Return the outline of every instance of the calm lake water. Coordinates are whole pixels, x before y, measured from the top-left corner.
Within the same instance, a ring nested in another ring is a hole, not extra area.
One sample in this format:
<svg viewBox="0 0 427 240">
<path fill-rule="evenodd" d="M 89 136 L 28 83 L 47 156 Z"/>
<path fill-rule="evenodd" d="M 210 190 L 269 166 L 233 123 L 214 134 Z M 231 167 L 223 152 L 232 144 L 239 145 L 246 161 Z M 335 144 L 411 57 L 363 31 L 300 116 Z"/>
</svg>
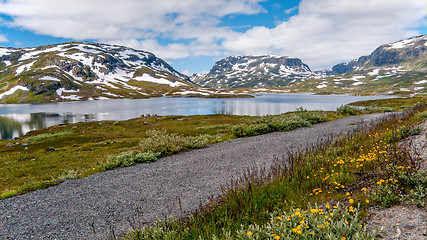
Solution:
<svg viewBox="0 0 427 240">
<path fill-rule="evenodd" d="M 145 99 L 126 99 L 55 103 L 29 104 L 0 104 L 0 128 L 1 132 L 0 139 L 10 139 L 15 137 L 22 136 L 29 131 L 59 124 L 81 122 L 107 120 L 125 120 L 138 117 L 143 114 L 172 115 L 197 115 L 220 114 L 245 115 L 258 116 L 270 114 L 278 114 L 296 110 L 296 108 L 302 107 L 309 110 L 334 110 L 341 105 L 356 101 L 386 98 L 390 98 L 387 96 L 363 96 L 329 95 L 295 94 L 286 93 L 282 94 L 266 94 L 258 95 L 254 98 L 232 99 L 177 98 L 166 98 L 168 97 Z"/>
</svg>

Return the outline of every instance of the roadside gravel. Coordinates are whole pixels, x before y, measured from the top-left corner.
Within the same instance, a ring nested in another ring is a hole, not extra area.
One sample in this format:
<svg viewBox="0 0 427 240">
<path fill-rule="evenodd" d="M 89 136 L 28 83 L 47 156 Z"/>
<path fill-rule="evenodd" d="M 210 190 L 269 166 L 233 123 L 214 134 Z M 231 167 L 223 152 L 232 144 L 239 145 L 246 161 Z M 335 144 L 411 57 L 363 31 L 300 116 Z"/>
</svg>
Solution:
<svg viewBox="0 0 427 240">
<path fill-rule="evenodd" d="M 221 192 L 221 186 L 225 186 L 233 179 L 238 179 L 248 168 L 268 167 L 275 158 L 283 155 L 286 149 L 302 150 L 317 144 L 318 140 L 330 136 L 337 136 L 352 131 L 358 127 L 385 116 L 385 114 L 373 114 L 361 116 L 353 116 L 315 125 L 310 128 L 302 128 L 287 132 L 279 132 L 258 136 L 238 139 L 209 146 L 203 149 L 186 152 L 163 158 L 151 164 L 140 164 L 132 167 L 122 168 L 95 174 L 82 179 L 67 181 L 57 186 L 36 191 L 0 201 L 0 239 L 90 239 L 103 238 L 114 233 L 119 233 L 129 228 L 143 214 L 144 221 L 151 222 L 170 215 L 180 216 L 193 212 L 203 203 L 212 197 L 217 197 Z"/>
</svg>

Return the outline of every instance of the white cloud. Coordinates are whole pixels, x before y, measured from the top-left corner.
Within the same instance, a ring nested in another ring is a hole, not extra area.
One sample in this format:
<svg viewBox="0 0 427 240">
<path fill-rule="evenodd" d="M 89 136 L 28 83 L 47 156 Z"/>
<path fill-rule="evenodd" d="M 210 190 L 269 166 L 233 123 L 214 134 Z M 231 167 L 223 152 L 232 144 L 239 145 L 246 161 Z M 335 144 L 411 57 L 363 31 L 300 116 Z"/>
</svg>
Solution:
<svg viewBox="0 0 427 240">
<path fill-rule="evenodd" d="M 300 58 L 314 69 L 329 67 L 338 62 L 352 59 L 364 54 L 368 54 L 379 45 L 410 37 L 419 34 L 413 27 L 425 25 L 426 7 L 426 0 L 302 0 L 298 7 L 285 10 L 283 14 L 293 14 L 298 8 L 298 14 L 283 22 L 279 22 L 274 28 L 254 27 L 243 33 L 233 31 L 231 27 L 221 25 L 221 18 L 228 15 L 239 14 L 257 14 L 265 11 L 258 2 L 263 0 L 217 0 L 213 1 L 195 0 L 121 0 L 1 0 L 0 12 L 13 18 L 8 22 L 2 19 L 2 26 L 15 27 L 32 31 L 39 34 L 80 40 L 91 39 L 103 42 L 121 44 L 152 52 L 158 56 L 169 60 L 197 56 L 211 56 L 215 58 L 226 55 L 270 54 L 295 56 Z M 0 41 L 8 39 L 1 36 Z"/>
<path fill-rule="evenodd" d="M 257 0 L 220 0 L 210 1 L 188 0 L 184 1 L 162 0 L 128 0 L 124 1 L 110 0 L 43 0 L 39 1 L 27 0 L 9 0 L 2 3 L 1 12 L 13 17 L 13 21 L 7 24 L 33 31 L 37 33 L 57 37 L 69 38 L 78 40 L 93 39 L 105 42 L 127 43 L 135 47 L 141 47 L 148 51 L 158 51 L 158 55 L 169 58 L 187 57 L 191 54 L 202 55 L 214 50 L 218 51 L 219 47 L 218 43 L 226 37 L 234 34 L 230 27 L 217 27 L 221 17 L 231 14 L 253 14 L 264 11 Z M 169 39 L 177 43 L 172 43 L 165 46 L 158 43 L 158 38 Z M 180 40 L 186 40 L 186 43 L 181 43 Z"/>
<path fill-rule="evenodd" d="M 5 35 L 1 35 L 0 33 L 0 43 L 10 42 L 9 41 L 9 40 Z"/>
<path fill-rule="evenodd" d="M 329 67 L 338 62 L 352 59 L 371 52 L 380 45 L 420 34 L 411 28 L 421 25 L 426 15 L 426 0 L 366 0 L 350 1 L 328 0 L 302 0 L 298 8 L 300 13 L 292 17 L 287 21 L 281 23 L 273 28 L 255 27 L 238 36 L 228 37 L 222 46 L 232 54 L 265 54 L 288 55 L 298 57 L 315 69 Z"/>
<path fill-rule="evenodd" d="M 191 72 L 187 69 L 186 69 L 182 71 L 182 74 L 189 76 L 190 76 L 194 73 Z"/>
<path fill-rule="evenodd" d="M 284 13 L 289 14 L 298 9 L 298 7 L 297 6 L 284 10 Z"/>
</svg>

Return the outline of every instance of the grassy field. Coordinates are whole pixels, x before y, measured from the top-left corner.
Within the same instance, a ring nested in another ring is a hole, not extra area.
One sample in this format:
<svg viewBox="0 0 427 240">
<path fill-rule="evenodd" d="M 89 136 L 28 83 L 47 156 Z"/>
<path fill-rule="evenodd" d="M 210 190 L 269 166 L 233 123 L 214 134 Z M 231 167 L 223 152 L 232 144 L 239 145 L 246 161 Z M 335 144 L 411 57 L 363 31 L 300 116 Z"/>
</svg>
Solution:
<svg viewBox="0 0 427 240">
<path fill-rule="evenodd" d="M 288 131 L 296 127 L 307 126 L 339 117 L 335 112 L 311 112 L 300 109 L 298 112 L 273 116 L 257 117 L 222 115 L 194 116 L 169 116 L 165 117 L 155 116 L 146 116 L 121 122 L 109 121 L 80 123 L 55 126 L 30 132 L 21 138 L 7 141 L 0 139 L 0 182 L 0 198 L 5 198 L 61 183 L 64 179 L 85 177 L 94 173 L 120 167 L 124 167 L 143 162 L 152 162 L 163 156 L 190 149 L 203 147 L 207 145 L 240 137 L 256 135 L 274 131 Z"/>
<path fill-rule="evenodd" d="M 120 122 L 111 121 L 80 123 L 56 126 L 31 132 L 18 139 L 0 141 L 0 164 L 1 199 L 57 184 L 68 178 L 78 178 L 117 167 L 125 167 L 141 162 L 151 162 L 160 157 L 230 139 L 263 134 L 274 131 L 286 131 L 349 115 L 368 113 L 377 111 L 406 109 L 423 102 L 400 118 L 396 117 L 380 123 L 372 129 L 363 129 L 360 133 L 332 142 L 325 138 L 320 148 L 301 153 L 287 153 L 268 172 L 251 172 L 224 193 L 221 198 L 200 209 L 196 214 L 184 219 L 171 219 L 159 222 L 155 226 L 139 229 L 142 225 L 134 224 L 135 230 L 122 234 L 125 239 L 317 239 L 373 239 L 374 234 L 366 233 L 363 218 L 366 214 L 365 208 L 376 205 L 390 206 L 404 202 L 425 206 L 427 180 L 426 173 L 417 170 L 417 161 L 410 157 L 408 150 L 398 148 L 398 142 L 408 136 L 420 133 L 416 125 L 427 118 L 425 98 L 392 99 L 393 104 L 380 100 L 356 104 L 369 107 L 363 110 L 343 105 L 334 112 L 315 112 L 299 109 L 295 112 L 272 116 L 255 117 L 222 115 L 196 116 L 147 116 Z"/>
<path fill-rule="evenodd" d="M 363 220 L 367 208 L 378 205 L 387 207 L 402 203 L 413 204 L 423 207 L 427 207 L 427 171 L 418 169 L 420 160 L 411 157 L 410 150 L 399 148 L 399 142 L 409 136 L 419 134 L 421 130 L 416 126 L 427 118 L 427 105 L 423 104 L 399 116 L 390 117 L 371 128 L 366 127 L 357 133 L 332 142 L 325 139 L 320 147 L 308 152 L 283 154 L 286 156 L 267 172 L 253 172 L 243 177 L 239 183 L 226 190 L 221 198 L 200 209 L 196 214 L 184 219 L 170 219 L 159 223 L 155 226 L 129 231 L 123 235 L 123 239 L 333 239 L 374 239 L 376 234 L 365 231 L 366 224 Z"/>
</svg>

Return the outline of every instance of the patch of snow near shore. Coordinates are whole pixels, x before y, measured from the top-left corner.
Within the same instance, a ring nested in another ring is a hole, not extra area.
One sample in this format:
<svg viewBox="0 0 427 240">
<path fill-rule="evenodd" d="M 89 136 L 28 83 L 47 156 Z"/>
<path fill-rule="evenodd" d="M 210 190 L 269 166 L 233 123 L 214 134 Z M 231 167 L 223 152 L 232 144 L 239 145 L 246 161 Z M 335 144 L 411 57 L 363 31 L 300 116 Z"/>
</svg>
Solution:
<svg viewBox="0 0 427 240">
<path fill-rule="evenodd" d="M 9 90 L 5 92 L 0 94 L 0 100 L 3 96 L 7 95 L 10 95 L 14 93 L 15 91 L 20 90 L 28 91 L 29 89 L 26 87 L 20 85 L 16 85 L 18 86 L 15 86 Z"/>
<path fill-rule="evenodd" d="M 60 88 L 56 90 L 57 95 L 63 99 L 70 100 L 80 100 L 81 97 L 77 95 L 62 96 L 62 93 L 75 93 L 80 91 L 78 90 L 67 90 L 64 88 Z"/>
<path fill-rule="evenodd" d="M 175 94 L 179 94 L 184 95 L 191 94 L 198 94 L 207 96 L 210 94 L 205 92 L 191 91 L 185 91 L 183 92 L 179 92 Z"/>
<path fill-rule="evenodd" d="M 325 84 L 320 84 L 322 85 L 318 85 L 317 88 L 320 89 L 327 87 L 327 85 Z"/>
<path fill-rule="evenodd" d="M 413 84 L 420 85 L 418 84 L 423 84 L 427 83 L 427 80 L 422 80 L 418 82 L 416 82 Z"/>
</svg>

